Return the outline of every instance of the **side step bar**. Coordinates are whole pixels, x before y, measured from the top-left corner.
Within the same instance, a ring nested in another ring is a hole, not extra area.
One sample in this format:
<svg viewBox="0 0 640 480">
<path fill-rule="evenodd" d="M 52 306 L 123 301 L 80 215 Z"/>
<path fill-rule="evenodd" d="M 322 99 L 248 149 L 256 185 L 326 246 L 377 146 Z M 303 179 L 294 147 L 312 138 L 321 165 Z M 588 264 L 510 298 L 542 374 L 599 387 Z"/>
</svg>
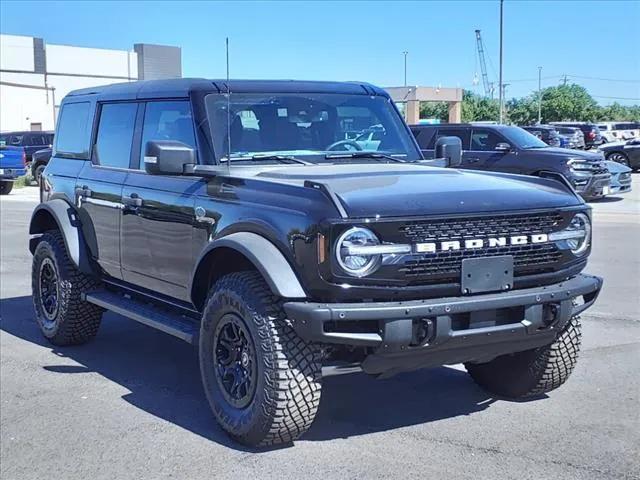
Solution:
<svg viewBox="0 0 640 480">
<path fill-rule="evenodd" d="M 86 301 L 141 323 L 179 338 L 195 346 L 198 342 L 199 327 L 197 323 L 183 316 L 165 311 L 147 303 L 143 303 L 126 296 L 103 290 L 84 294 Z"/>
</svg>

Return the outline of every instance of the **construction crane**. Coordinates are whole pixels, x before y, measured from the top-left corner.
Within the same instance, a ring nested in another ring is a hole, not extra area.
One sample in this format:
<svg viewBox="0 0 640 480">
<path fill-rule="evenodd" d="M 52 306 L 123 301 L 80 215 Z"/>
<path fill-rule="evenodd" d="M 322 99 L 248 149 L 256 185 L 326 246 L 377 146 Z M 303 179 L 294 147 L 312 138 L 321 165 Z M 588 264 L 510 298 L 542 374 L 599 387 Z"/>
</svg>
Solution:
<svg viewBox="0 0 640 480">
<path fill-rule="evenodd" d="M 485 57 L 484 49 L 481 35 L 481 31 L 479 29 L 475 30 L 478 55 L 480 63 L 482 77 L 485 96 L 489 96 L 493 97 L 494 88 L 493 83 L 489 82 L 486 64 Z"/>
</svg>

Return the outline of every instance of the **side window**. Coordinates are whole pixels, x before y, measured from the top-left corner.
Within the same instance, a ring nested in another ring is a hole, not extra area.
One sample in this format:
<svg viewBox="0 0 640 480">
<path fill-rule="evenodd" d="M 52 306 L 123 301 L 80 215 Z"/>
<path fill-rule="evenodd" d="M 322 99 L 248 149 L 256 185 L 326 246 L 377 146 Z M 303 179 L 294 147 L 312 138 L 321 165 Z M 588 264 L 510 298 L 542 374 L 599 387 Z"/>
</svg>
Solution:
<svg viewBox="0 0 640 480">
<path fill-rule="evenodd" d="M 17 146 L 21 146 L 22 144 L 23 139 L 23 135 L 12 135 L 10 138 L 9 143 L 10 145 Z"/>
<path fill-rule="evenodd" d="M 435 134 L 435 130 L 428 128 L 413 128 L 412 132 L 418 144 L 420 149 L 424 150 L 433 149 L 433 145 Z"/>
<path fill-rule="evenodd" d="M 491 151 L 495 150 L 495 146 L 503 140 L 497 135 L 493 132 L 486 130 L 474 130 L 471 139 L 471 151 Z"/>
<path fill-rule="evenodd" d="M 469 142 L 469 133 L 470 133 L 468 129 L 452 128 L 448 128 L 446 129 L 439 129 L 437 133 L 432 140 L 431 143 L 430 149 L 434 149 L 437 139 L 447 136 L 454 136 L 460 138 L 462 145 L 462 150 L 468 150 Z"/>
<path fill-rule="evenodd" d="M 42 135 L 37 135 L 33 134 L 29 136 L 28 141 L 28 145 L 33 146 L 39 146 L 44 145 L 43 139 Z"/>
<path fill-rule="evenodd" d="M 129 168 L 134 127 L 137 110 L 137 103 L 120 103 L 116 104 L 102 104 L 95 147 L 94 152 L 95 158 L 100 165 L 104 166 L 120 168 Z"/>
<path fill-rule="evenodd" d="M 55 148 L 57 155 L 73 158 L 87 158 L 88 154 L 90 139 L 89 133 L 91 129 L 88 125 L 91 105 L 90 102 L 81 102 L 79 103 L 68 103 L 64 104 L 59 116 Z"/>
<path fill-rule="evenodd" d="M 190 105 L 188 101 L 164 101 L 162 102 L 147 102 L 145 111 L 142 136 L 140 160 L 144 158 L 146 143 L 152 140 L 168 140 L 181 142 L 195 149 L 196 147 L 191 110 Z M 144 163 L 140 162 L 140 169 L 144 169 Z"/>
</svg>

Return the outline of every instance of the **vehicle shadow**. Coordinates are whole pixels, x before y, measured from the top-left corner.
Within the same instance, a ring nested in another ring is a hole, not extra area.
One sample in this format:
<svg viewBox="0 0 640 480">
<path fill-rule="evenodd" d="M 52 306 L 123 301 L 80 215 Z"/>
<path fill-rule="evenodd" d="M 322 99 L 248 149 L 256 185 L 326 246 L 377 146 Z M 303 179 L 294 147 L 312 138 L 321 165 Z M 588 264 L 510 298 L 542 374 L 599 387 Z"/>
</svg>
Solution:
<svg viewBox="0 0 640 480">
<path fill-rule="evenodd" d="M 0 330 L 24 340 L 48 348 L 59 357 L 71 359 L 80 365 L 68 365 L 67 361 L 43 366 L 45 370 L 63 375 L 70 375 L 95 372 L 129 390 L 122 399 L 143 410 L 201 436 L 229 447 L 249 452 L 264 451 L 244 447 L 230 440 L 217 425 L 207 403 L 201 384 L 196 350 L 182 341 L 112 313 L 105 314 L 99 333 L 95 340 L 84 346 L 68 347 L 54 347 L 41 336 L 32 314 L 31 296 L 1 299 Z M 465 372 L 449 368 L 440 368 L 402 374 L 389 379 L 379 380 L 362 374 L 325 378 L 321 406 L 313 426 L 302 439 L 309 441 L 321 441 L 355 436 L 470 414 L 487 408 L 496 400 L 475 385 Z"/>
<path fill-rule="evenodd" d="M 623 197 L 611 196 L 607 196 L 598 199 L 592 200 L 591 199 L 590 203 L 615 203 L 624 200 L 624 198 Z"/>
</svg>

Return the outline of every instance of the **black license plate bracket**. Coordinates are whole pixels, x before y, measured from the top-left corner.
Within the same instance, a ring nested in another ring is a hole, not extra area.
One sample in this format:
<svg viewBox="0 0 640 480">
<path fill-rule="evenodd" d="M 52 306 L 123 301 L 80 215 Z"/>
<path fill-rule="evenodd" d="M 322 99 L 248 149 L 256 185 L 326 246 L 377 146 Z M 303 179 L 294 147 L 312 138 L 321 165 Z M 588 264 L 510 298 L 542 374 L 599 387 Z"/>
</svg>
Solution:
<svg viewBox="0 0 640 480">
<path fill-rule="evenodd" d="M 509 290 L 513 288 L 514 266 L 513 256 L 509 255 L 504 256 L 484 257 L 463 259 L 461 270 L 461 289 L 463 294 L 471 294 Z"/>
</svg>

